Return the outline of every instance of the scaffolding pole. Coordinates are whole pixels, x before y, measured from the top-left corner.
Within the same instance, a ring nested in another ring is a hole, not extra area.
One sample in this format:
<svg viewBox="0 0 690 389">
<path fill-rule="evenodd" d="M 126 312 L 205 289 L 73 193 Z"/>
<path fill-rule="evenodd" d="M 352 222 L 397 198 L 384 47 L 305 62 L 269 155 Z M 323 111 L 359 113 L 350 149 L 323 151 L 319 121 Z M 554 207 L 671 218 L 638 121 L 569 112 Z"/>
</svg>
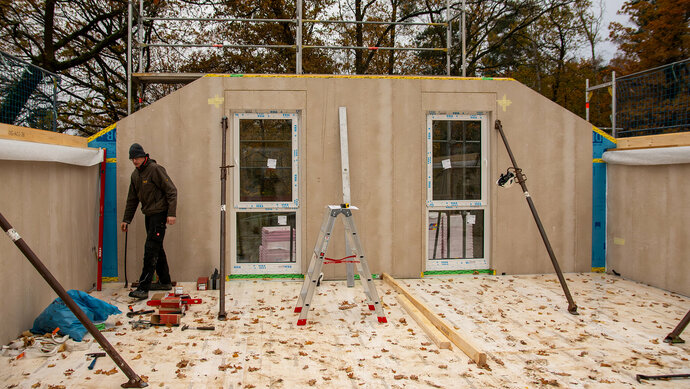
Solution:
<svg viewBox="0 0 690 389">
<path fill-rule="evenodd" d="M 296 39 L 296 74 L 302 74 L 302 32 L 303 26 L 302 4 L 302 0 L 297 0 L 296 19 L 297 24 Z"/>
<path fill-rule="evenodd" d="M 589 79 L 586 79 L 585 97 L 586 115 L 586 120 L 589 121 L 590 119 L 590 102 L 593 91 L 603 88 L 611 88 L 610 95 L 611 93 L 611 107 L 612 111 L 611 115 L 612 131 L 612 135 L 615 139 L 617 133 L 616 128 L 616 76 L 615 71 L 612 71 L 612 81 L 589 87 Z"/>
<path fill-rule="evenodd" d="M 133 7 L 134 0 L 128 0 L 128 38 L 127 111 L 128 115 L 132 113 L 133 87 L 133 60 L 132 55 L 136 45 L 138 52 L 138 69 L 139 75 L 146 71 L 143 66 L 144 49 L 155 47 L 192 48 L 261 49 L 288 49 L 295 50 L 295 74 L 303 74 L 303 49 L 355 50 L 377 50 L 433 52 L 445 52 L 446 58 L 446 72 L 449 77 L 451 73 L 451 49 L 452 45 L 451 6 L 450 0 L 446 0 L 446 22 L 377 21 L 358 20 L 327 20 L 303 19 L 303 0 L 296 0 L 296 13 L 294 19 L 255 18 L 191 17 L 144 17 L 144 0 L 139 0 L 139 13 L 137 17 L 137 42 L 131 42 L 134 36 L 132 23 Z M 144 43 L 144 21 L 153 23 L 157 21 L 172 21 L 187 22 L 191 21 L 208 22 L 251 23 L 288 23 L 296 25 L 295 40 L 295 45 L 269 44 L 194 43 Z M 304 23 L 335 24 L 406 26 L 438 26 L 446 28 L 446 47 L 440 48 L 419 47 L 357 46 L 304 45 L 303 31 Z M 465 48 L 465 5 L 463 0 L 462 38 L 463 46 L 462 72 L 464 77 L 466 69 Z M 141 85 L 140 96 L 143 96 L 143 85 L 137 81 L 136 85 Z"/>
<path fill-rule="evenodd" d="M 131 37 L 132 21 L 132 0 L 128 0 L 128 26 L 127 49 L 127 115 L 131 115 L 131 102 L 132 98 L 131 93 L 131 86 L 132 82 L 131 78 L 132 70 L 132 60 L 131 56 L 132 52 L 132 41 Z"/>
<path fill-rule="evenodd" d="M 466 61 L 466 4 L 465 0 L 462 0 L 462 28 L 461 26 L 462 33 L 462 76 L 466 78 L 466 66 L 467 68 Z"/>
<path fill-rule="evenodd" d="M 440 51 L 444 52 L 447 51 L 447 48 L 429 48 L 407 47 L 395 47 L 373 46 L 336 46 L 306 45 L 302 48 L 309 49 L 323 49 L 346 50 L 350 49 L 359 50 L 389 50 L 412 51 Z"/>
<path fill-rule="evenodd" d="M 451 72 L 451 57 L 450 59 L 451 52 L 450 47 L 451 49 L 452 33 L 450 13 L 450 0 L 446 0 L 446 41 L 446 65 L 447 75 L 450 76 Z"/>
</svg>

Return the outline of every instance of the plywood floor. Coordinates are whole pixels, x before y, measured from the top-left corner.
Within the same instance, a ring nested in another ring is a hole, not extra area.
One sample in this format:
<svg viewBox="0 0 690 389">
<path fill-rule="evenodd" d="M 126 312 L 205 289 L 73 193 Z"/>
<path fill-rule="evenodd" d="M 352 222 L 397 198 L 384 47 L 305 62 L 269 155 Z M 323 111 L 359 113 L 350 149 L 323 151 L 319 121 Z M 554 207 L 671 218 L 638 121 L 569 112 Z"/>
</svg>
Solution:
<svg viewBox="0 0 690 389">
<path fill-rule="evenodd" d="M 130 365 L 153 388 L 504 388 L 564 387 L 573 388 L 626 388 L 639 387 L 690 388 L 690 380 L 636 382 L 636 374 L 667 374 L 690 373 L 690 344 L 668 345 L 662 341 L 690 308 L 690 298 L 609 275 L 595 274 L 566 274 L 581 315 L 572 317 L 565 309 L 567 305 L 555 275 L 500 276 L 474 275 L 402 280 L 407 287 L 454 326 L 472 335 L 475 343 L 488 355 L 488 368 L 478 368 L 460 350 L 437 350 L 417 324 L 398 306 L 393 289 L 376 280 L 389 322 L 381 325 L 367 308 L 361 287 L 347 288 L 345 281 L 326 281 L 317 291 L 307 327 L 297 327 L 293 307 L 301 285 L 300 281 L 250 280 L 228 282 L 226 305 L 229 321 L 217 322 L 217 290 L 191 293 L 205 302 L 192 308 L 182 320 L 189 325 L 216 325 L 216 331 L 181 331 L 179 327 L 132 330 L 125 314 L 110 317 L 105 335 Z M 0 387 L 81 388 L 114 388 L 127 381 L 123 373 L 105 374 L 116 366 L 108 357 L 99 359 L 94 370 L 88 371 L 85 353 L 100 351 L 93 341 L 84 343 L 85 350 L 65 352 L 46 358 L 0 358 Z M 103 291 L 92 295 L 117 305 L 124 312 L 129 301 L 121 284 L 105 284 Z M 690 340 L 690 331 L 683 338 Z"/>
</svg>

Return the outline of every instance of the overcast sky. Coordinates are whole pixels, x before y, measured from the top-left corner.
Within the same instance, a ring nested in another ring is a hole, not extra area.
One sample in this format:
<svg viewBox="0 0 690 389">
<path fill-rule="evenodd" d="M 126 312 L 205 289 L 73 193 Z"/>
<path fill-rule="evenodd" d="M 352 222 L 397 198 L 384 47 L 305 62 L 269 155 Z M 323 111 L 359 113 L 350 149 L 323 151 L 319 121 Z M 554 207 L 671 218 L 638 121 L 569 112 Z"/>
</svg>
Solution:
<svg viewBox="0 0 690 389">
<path fill-rule="evenodd" d="M 600 35 L 603 40 L 603 42 L 598 45 L 598 54 L 607 62 L 611 60 L 616 51 L 616 45 L 609 41 L 609 31 L 608 27 L 611 22 L 618 22 L 624 25 L 630 24 L 629 20 L 627 15 L 617 15 L 617 13 L 621 8 L 625 0 L 605 0 L 601 2 L 604 8 L 602 28 Z M 600 4 L 598 0 L 595 0 L 593 5 L 595 14 L 597 16 Z"/>
</svg>

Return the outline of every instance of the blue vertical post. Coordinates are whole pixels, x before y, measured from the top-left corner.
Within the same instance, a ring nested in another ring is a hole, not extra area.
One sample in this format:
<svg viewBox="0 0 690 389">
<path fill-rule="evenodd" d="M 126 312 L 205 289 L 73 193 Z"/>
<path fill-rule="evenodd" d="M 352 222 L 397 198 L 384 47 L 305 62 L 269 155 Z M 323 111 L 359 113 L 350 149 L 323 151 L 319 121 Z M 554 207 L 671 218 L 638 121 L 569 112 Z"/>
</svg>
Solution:
<svg viewBox="0 0 690 389">
<path fill-rule="evenodd" d="M 116 125 L 114 124 L 99 132 L 88 139 L 88 146 L 96 148 L 105 148 L 107 151 L 107 156 L 113 156 L 106 160 L 106 179 L 104 209 L 103 248 L 102 275 L 104 281 L 118 281 L 117 246 L 117 234 L 118 230 L 116 202 L 116 157 Z"/>
<path fill-rule="evenodd" d="M 607 207 L 606 203 L 607 199 L 607 167 L 605 162 L 601 159 L 604 152 L 608 149 L 616 147 L 616 139 L 595 127 L 593 127 L 593 174 L 592 215 L 592 262 L 591 267 L 592 272 L 606 272 L 606 227 Z"/>
</svg>

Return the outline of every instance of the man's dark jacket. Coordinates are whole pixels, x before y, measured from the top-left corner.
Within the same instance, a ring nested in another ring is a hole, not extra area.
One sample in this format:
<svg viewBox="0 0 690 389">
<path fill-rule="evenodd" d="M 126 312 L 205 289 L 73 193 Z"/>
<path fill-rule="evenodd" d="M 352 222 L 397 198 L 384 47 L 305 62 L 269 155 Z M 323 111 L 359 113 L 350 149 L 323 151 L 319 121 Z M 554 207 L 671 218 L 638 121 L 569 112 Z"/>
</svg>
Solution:
<svg viewBox="0 0 690 389">
<path fill-rule="evenodd" d="M 176 217 L 177 189 L 163 167 L 158 165 L 155 160 L 148 158 L 146 162 L 132 172 L 128 195 L 123 220 L 123 222 L 130 224 L 140 201 L 142 205 L 142 212 L 145 216 L 167 211 L 167 217 Z"/>
</svg>

